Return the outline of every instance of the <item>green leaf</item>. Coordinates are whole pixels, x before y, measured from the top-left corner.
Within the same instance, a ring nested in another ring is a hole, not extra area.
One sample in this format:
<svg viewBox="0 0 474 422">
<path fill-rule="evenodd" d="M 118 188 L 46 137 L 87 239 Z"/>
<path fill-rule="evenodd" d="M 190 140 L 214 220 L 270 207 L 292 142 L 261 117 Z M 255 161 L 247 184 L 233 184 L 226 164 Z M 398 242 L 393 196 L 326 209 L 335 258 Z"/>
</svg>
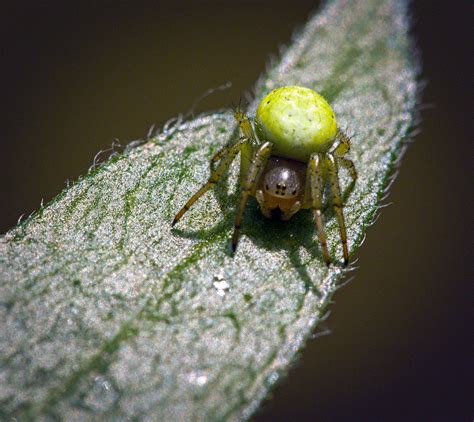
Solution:
<svg viewBox="0 0 474 422">
<path fill-rule="evenodd" d="M 162 133 L 110 160 L 64 191 L 58 198 L 0 239 L 1 314 L 0 417 L 5 418 L 111 419 L 196 420 L 233 420 L 249 418 L 276 380 L 282 376 L 318 323 L 346 270 L 324 266 L 310 213 L 302 211 L 286 224 L 263 219 L 254 201 L 247 210 L 240 247 L 234 258 L 228 252 L 237 192 L 237 163 L 221 186 L 198 201 L 173 231 L 170 226 L 174 214 L 207 177 L 209 156 L 237 134 L 231 112 L 223 111 L 166 127 Z M 333 106 L 341 126 L 353 136 L 352 156 L 360 175 L 345 209 L 351 250 L 356 250 L 376 213 L 413 122 L 416 100 L 418 70 L 408 35 L 407 5 L 397 0 L 332 1 L 310 21 L 283 56 L 258 83 L 251 113 L 264 93 L 277 86 L 295 84 L 308 86 L 322 93 Z M 341 259 L 335 217 L 328 211 L 326 221 L 331 253 Z"/>
</svg>

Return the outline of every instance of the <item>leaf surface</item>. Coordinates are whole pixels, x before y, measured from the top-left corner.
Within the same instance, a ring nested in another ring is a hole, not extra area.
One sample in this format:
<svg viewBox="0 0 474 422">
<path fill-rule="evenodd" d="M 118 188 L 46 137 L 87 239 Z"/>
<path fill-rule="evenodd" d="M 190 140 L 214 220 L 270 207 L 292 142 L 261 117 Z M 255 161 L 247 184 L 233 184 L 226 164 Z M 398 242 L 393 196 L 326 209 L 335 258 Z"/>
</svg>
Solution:
<svg viewBox="0 0 474 422">
<path fill-rule="evenodd" d="M 285 224 L 264 219 L 253 200 L 246 214 L 241 242 L 235 258 L 228 254 L 236 201 L 238 165 L 234 165 L 225 181 L 196 204 L 173 230 L 169 225 L 175 213 L 208 176 L 208 160 L 216 150 L 237 135 L 231 112 L 221 111 L 167 127 L 160 134 L 114 158 L 89 173 L 22 224 L 0 238 L 0 414 L 2 418 L 104 419 L 185 420 L 235 420 L 248 418 L 295 357 L 316 326 L 345 272 L 339 266 L 325 267 L 309 211 L 301 212 Z M 320 91 L 334 107 L 340 126 L 350 134 L 354 143 L 350 155 L 359 170 L 359 178 L 345 209 L 351 251 L 358 247 L 376 212 L 413 123 L 416 105 L 418 70 L 408 35 L 407 4 L 399 1 L 362 0 L 329 2 L 321 13 L 312 18 L 283 55 L 258 82 L 251 114 L 262 96 L 276 86 L 298 84 Z M 341 259 L 341 249 L 334 214 L 326 212 L 326 224 L 331 254 Z M 347 186 L 350 178 L 343 174 L 343 184 Z"/>
</svg>

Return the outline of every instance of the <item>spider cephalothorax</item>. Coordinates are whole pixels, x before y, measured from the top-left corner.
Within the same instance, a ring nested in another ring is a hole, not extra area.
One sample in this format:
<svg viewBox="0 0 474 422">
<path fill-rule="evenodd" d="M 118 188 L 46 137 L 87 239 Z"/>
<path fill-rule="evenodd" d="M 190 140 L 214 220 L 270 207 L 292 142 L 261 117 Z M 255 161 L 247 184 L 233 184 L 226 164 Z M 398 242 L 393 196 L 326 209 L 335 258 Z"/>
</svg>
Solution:
<svg viewBox="0 0 474 422">
<path fill-rule="evenodd" d="M 279 157 L 271 156 L 268 161 L 264 172 L 260 178 L 255 195 L 262 212 L 266 217 L 287 220 L 301 208 L 302 202 L 304 197 L 305 181 L 305 167 L 304 163 Z"/>
<path fill-rule="evenodd" d="M 216 183 L 240 151 L 241 153 L 241 188 L 240 201 L 235 220 L 232 246 L 234 253 L 238 242 L 243 215 L 249 196 L 255 196 L 265 217 L 287 220 L 300 209 L 311 209 L 314 216 L 325 262 L 329 265 L 331 260 L 328 250 L 326 236 L 322 220 L 323 196 L 325 185 L 329 183 L 333 207 L 338 223 L 343 250 L 344 264 L 348 263 L 349 255 L 338 172 L 339 166 L 347 168 L 355 184 L 357 175 L 353 162 L 344 157 L 350 147 L 350 139 L 338 128 L 333 110 L 323 97 L 311 89 L 297 86 L 289 86 L 274 89 L 260 103 L 253 123 L 239 108 L 234 114 L 240 128 L 241 137 L 220 150 L 211 158 L 211 177 L 189 200 L 176 216 L 172 224 L 176 224 L 193 203 Z"/>
</svg>

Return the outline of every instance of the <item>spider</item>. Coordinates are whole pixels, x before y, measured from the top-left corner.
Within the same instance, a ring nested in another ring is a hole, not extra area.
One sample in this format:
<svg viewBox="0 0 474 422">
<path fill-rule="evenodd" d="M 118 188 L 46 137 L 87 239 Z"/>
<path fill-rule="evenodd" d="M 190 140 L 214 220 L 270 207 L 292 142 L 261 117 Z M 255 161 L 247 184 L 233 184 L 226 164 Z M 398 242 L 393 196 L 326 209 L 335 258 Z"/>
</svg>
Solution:
<svg viewBox="0 0 474 422">
<path fill-rule="evenodd" d="M 333 206 L 338 224 L 345 266 L 349 260 L 348 245 L 338 173 L 340 165 L 349 171 L 354 186 L 357 178 L 357 172 L 352 161 L 344 157 L 350 148 L 350 138 L 337 127 L 335 115 L 331 107 L 321 95 L 311 89 L 299 86 L 283 86 L 272 91 L 260 102 L 253 122 L 239 107 L 234 111 L 234 117 L 238 122 L 241 136 L 221 149 L 211 158 L 209 179 L 188 201 L 175 217 L 172 226 L 176 224 L 195 201 L 216 184 L 240 151 L 241 155 L 240 177 L 241 185 L 240 199 L 235 219 L 231 250 L 235 253 L 239 239 L 242 220 L 249 196 L 254 196 L 258 202 L 264 217 L 287 220 L 301 209 L 312 209 L 325 263 L 329 266 L 331 262 L 322 216 L 323 212 L 323 195 L 327 184 L 329 184 Z"/>
</svg>

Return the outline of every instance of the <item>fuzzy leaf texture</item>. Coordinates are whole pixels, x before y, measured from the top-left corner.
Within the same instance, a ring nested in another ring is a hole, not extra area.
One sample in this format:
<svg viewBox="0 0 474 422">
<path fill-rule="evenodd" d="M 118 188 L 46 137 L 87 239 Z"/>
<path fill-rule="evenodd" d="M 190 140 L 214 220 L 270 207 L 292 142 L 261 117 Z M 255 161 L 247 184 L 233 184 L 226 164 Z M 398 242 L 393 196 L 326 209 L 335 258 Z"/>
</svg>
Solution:
<svg viewBox="0 0 474 422">
<path fill-rule="evenodd" d="M 238 164 L 234 163 L 225 182 L 199 200 L 174 229 L 169 226 L 175 213 L 208 176 L 208 160 L 215 151 L 238 134 L 231 111 L 221 111 L 163 128 L 162 132 L 94 169 L 46 206 L 0 239 L 0 419 L 92 420 L 231 421 L 248 419 L 274 384 L 283 375 L 317 325 L 346 270 L 338 266 L 325 267 L 310 211 L 302 211 L 285 224 L 264 219 L 253 199 L 246 213 L 240 245 L 235 257 L 228 252 L 237 195 Z M 408 34 L 407 4 L 402 1 L 377 0 L 331 1 L 307 23 L 278 62 L 274 63 L 256 85 L 256 100 L 248 109 L 252 115 L 261 96 L 277 86 L 299 84 L 318 90 L 332 104 L 340 124 L 353 138 L 351 154 L 360 176 L 345 209 L 351 252 L 358 247 L 375 215 L 410 132 L 416 110 L 418 66 Z M 341 261 L 341 248 L 334 214 L 326 212 L 326 224 L 331 254 Z M 341 169 L 343 186 L 347 186 L 350 178 Z"/>
</svg>

